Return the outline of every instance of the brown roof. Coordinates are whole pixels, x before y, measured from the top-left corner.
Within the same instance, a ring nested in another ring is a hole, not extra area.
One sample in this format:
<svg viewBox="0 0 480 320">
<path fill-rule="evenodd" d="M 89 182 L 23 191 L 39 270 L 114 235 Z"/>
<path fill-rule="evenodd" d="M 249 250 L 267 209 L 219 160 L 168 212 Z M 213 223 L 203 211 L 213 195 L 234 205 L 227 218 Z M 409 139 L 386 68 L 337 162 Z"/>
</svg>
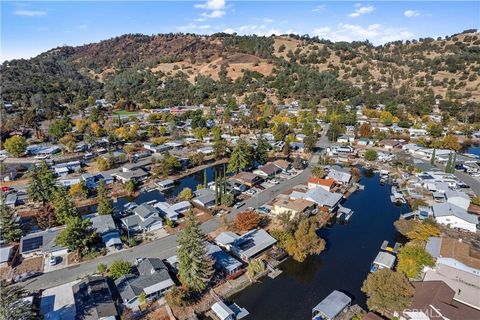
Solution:
<svg viewBox="0 0 480 320">
<path fill-rule="evenodd" d="M 309 208 L 315 205 L 315 203 L 311 201 L 303 199 L 293 199 L 295 200 L 287 199 L 288 200 L 283 199 L 279 199 L 274 202 L 274 205 L 282 207 L 290 210 L 294 212 L 303 212 Z"/>
<path fill-rule="evenodd" d="M 372 312 L 369 312 L 363 316 L 362 320 L 384 320 L 384 318 Z"/>
<path fill-rule="evenodd" d="M 473 214 L 480 215 L 480 206 L 472 204 L 471 203 L 467 210 L 468 212 Z"/>
<path fill-rule="evenodd" d="M 285 170 L 289 168 L 290 164 L 288 161 L 281 159 L 275 161 L 272 163 L 279 167 Z"/>
<path fill-rule="evenodd" d="M 480 259 L 470 256 L 470 249 L 469 245 L 456 239 L 450 238 L 443 238 L 441 243 L 440 254 L 442 257 L 449 258 L 453 258 L 463 263 L 464 264 L 473 268 L 480 269 Z"/>
<path fill-rule="evenodd" d="M 269 175 L 273 174 L 279 171 L 280 169 L 279 167 L 272 163 L 268 163 L 258 168 L 258 170 L 262 171 Z"/>
<path fill-rule="evenodd" d="M 244 172 L 239 172 L 239 173 L 231 177 L 231 179 L 233 179 L 245 182 L 252 182 L 258 179 L 263 179 L 262 177 L 257 174 L 255 174 L 250 172 L 242 171 Z"/>
<path fill-rule="evenodd" d="M 331 178 L 325 179 L 323 179 L 315 177 L 310 177 L 308 181 L 310 183 L 316 184 L 324 186 L 331 187 L 334 183 L 335 185 L 335 180 Z"/>
<path fill-rule="evenodd" d="M 452 320 L 475 320 L 480 319 L 480 310 L 475 309 L 461 303 L 453 299 L 455 292 L 446 284 L 442 281 L 426 281 L 422 282 L 412 282 L 415 290 L 411 309 L 422 311 L 431 317 L 437 316 L 440 320 L 439 312 L 445 317 Z"/>
</svg>

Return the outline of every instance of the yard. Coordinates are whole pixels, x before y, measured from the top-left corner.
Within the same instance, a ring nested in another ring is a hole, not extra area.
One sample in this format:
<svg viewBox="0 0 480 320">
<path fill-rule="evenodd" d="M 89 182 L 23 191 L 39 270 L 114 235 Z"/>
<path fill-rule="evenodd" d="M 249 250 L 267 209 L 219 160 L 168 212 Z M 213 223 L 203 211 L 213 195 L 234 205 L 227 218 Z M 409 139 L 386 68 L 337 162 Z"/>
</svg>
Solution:
<svg viewBox="0 0 480 320">
<path fill-rule="evenodd" d="M 138 112 L 132 112 L 124 110 L 118 110 L 112 113 L 117 116 L 134 116 L 138 115 Z"/>
</svg>

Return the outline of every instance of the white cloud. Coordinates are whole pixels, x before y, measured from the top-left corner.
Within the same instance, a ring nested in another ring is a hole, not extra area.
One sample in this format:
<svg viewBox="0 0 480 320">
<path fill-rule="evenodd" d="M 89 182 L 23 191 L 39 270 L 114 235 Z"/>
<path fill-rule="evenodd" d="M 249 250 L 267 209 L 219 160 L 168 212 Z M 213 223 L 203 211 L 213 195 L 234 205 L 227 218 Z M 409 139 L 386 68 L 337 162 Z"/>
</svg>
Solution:
<svg viewBox="0 0 480 320">
<path fill-rule="evenodd" d="M 177 27 L 181 32 L 188 32 L 192 33 L 199 32 L 204 32 L 212 27 L 211 26 L 211 25 L 206 24 L 200 25 L 192 23 L 189 23 L 189 24 Z"/>
<path fill-rule="evenodd" d="M 358 17 L 362 15 L 372 13 L 370 12 L 374 11 L 374 7 L 372 6 L 362 6 L 355 9 L 356 10 L 352 13 L 348 15 L 353 18 Z"/>
<path fill-rule="evenodd" d="M 325 10 L 326 6 L 327 5 L 319 5 L 317 6 L 311 11 L 316 12 L 321 12 Z"/>
<path fill-rule="evenodd" d="M 208 13 L 205 12 L 201 14 L 203 16 L 201 17 L 210 18 L 218 18 L 223 17 L 226 13 L 225 11 L 219 10 L 215 10 Z"/>
<path fill-rule="evenodd" d="M 418 11 L 411 10 L 407 10 L 404 12 L 404 16 L 409 17 L 407 18 L 416 17 L 420 15 L 420 12 Z"/>
<path fill-rule="evenodd" d="M 262 20 L 266 23 L 271 23 L 275 22 L 275 20 L 270 18 L 265 18 Z"/>
<path fill-rule="evenodd" d="M 211 10 L 220 10 L 225 8 L 225 0 L 208 0 L 204 3 L 195 5 L 196 8 L 199 8 Z"/>
<path fill-rule="evenodd" d="M 79 25 L 78 24 L 77 29 L 82 30 L 86 30 L 88 28 L 87 25 Z"/>
<path fill-rule="evenodd" d="M 29 17 L 45 16 L 48 13 L 44 11 L 25 10 L 15 10 L 14 13 L 15 15 Z"/>
<path fill-rule="evenodd" d="M 253 24 L 251 25 L 243 25 L 239 27 L 235 28 L 230 28 L 224 29 L 224 31 L 222 32 L 228 33 L 232 33 L 243 34 L 243 35 L 248 34 L 255 34 L 259 36 L 269 36 L 273 34 L 277 35 L 286 34 L 299 34 L 299 32 L 293 30 L 287 29 L 289 30 L 281 30 L 277 28 L 267 28 L 267 25 L 263 24 L 261 25 L 257 25 Z"/>
<path fill-rule="evenodd" d="M 361 41 L 368 40 L 376 44 L 381 44 L 393 41 L 410 39 L 414 37 L 414 33 L 402 28 L 390 28 L 377 24 L 371 24 L 364 27 L 359 25 L 341 23 L 335 29 L 327 26 L 320 27 L 313 30 L 313 34 L 321 38 L 328 39 L 332 41 L 345 41 L 349 42 L 354 41 Z"/>
<path fill-rule="evenodd" d="M 200 4 L 196 4 L 194 7 L 206 10 L 206 11 L 201 14 L 202 17 L 207 18 L 219 18 L 223 17 L 226 13 L 225 8 L 226 8 L 226 4 L 225 0 L 208 0 L 204 3 Z"/>
</svg>

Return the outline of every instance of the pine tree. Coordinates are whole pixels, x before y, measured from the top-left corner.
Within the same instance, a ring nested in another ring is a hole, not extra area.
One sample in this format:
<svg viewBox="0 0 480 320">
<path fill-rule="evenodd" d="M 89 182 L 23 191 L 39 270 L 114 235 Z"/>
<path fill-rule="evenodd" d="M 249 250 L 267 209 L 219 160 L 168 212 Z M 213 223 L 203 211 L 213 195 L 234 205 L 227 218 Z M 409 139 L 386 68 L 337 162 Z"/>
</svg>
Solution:
<svg viewBox="0 0 480 320">
<path fill-rule="evenodd" d="M 65 224 L 69 218 L 77 216 L 77 211 L 73 201 L 70 196 L 65 187 L 58 187 L 53 194 L 52 204 L 54 211 L 56 221 L 61 224 Z"/>
<path fill-rule="evenodd" d="M 450 152 L 449 157 L 445 168 L 445 172 L 448 173 L 450 172 L 450 169 L 452 161 L 452 155 Z"/>
<path fill-rule="evenodd" d="M 218 205 L 218 180 L 216 170 L 215 173 L 215 209 Z"/>
<path fill-rule="evenodd" d="M 11 243 L 20 240 L 22 233 L 19 222 L 18 222 L 14 213 L 12 209 L 6 205 L 2 199 L 0 206 L 0 228 L 2 237 L 7 243 Z"/>
<path fill-rule="evenodd" d="M 179 278 L 182 284 L 192 291 L 200 292 L 204 290 L 207 286 L 212 274 L 212 266 L 211 262 L 206 256 L 206 250 L 204 246 L 205 237 L 200 228 L 200 226 L 193 212 L 188 212 L 186 219 L 186 224 L 185 228 L 181 234 L 178 242 L 179 246 L 177 250 L 177 254 L 179 263 Z"/>
<path fill-rule="evenodd" d="M 231 154 L 227 170 L 228 172 L 237 173 L 242 170 L 251 165 L 253 160 L 252 153 L 252 149 L 248 142 L 243 139 L 239 139 L 236 144 Z"/>
<path fill-rule="evenodd" d="M 16 286 L 6 286 L 6 284 L 3 280 L 0 285 L 0 320 L 32 320 L 36 318 L 29 303 L 25 299 L 28 295 L 27 291 L 25 291 L 22 287 Z"/>
<path fill-rule="evenodd" d="M 204 170 L 204 178 L 203 176 L 204 180 L 204 188 L 207 188 L 208 185 L 207 180 L 207 173 L 205 168 Z"/>
<path fill-rule="evenodd" d="M 27 192 L 31 201 L 35 201 L 42 202 L 43 207 L 48 202 L 52 200 L 55 187 L 56 181 L 53 174 L 48 167 L 45 161 L 42 161 L 39 166 L 33 165 L 28 174 L 29 180 L 29 186 Z"/>
<path fill-rule="evenodd" d="M 113 204 L 108 190 L 106 187 L 105 183 L 102 179 L 99 184 L 97 188 L 98 203 L 97 210 L 99 215 L 112 215 L 114 210 L 113 208 Z"/>
<path fill-rule="evenodd" d="M 451 174 L 455 173 L 456 159 L 456 153 L 454 153 L 453 158 L 450 169 L 450 173 L 453 173 Z"/>
<path fill-rule="evenodd" d="M 65 229 L 61 231 L 56 240 L 56 244 L 68 247 L 71 251 L 75 250 L 81 254 L 88 245 L 92 239 L 93 235 L 92 222 L 88 219 L 82 221 L 81 217 L 76 216 L 68 219 L 67 221 Z"/>
<path fill-rule="evenodd" d="M 436 152 L 436 148 L 434 148 L 432 154 L 431 159 L 430 161 L 431 165 L 435 165 Z"/>
</svg>

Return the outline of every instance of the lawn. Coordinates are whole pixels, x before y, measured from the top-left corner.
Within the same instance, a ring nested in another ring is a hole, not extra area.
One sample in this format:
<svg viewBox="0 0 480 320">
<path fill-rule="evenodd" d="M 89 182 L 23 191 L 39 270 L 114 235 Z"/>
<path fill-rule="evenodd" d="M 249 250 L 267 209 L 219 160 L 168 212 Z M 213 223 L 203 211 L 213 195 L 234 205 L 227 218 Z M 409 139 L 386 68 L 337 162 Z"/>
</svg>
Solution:
<svg viewBox="0 0 480 320">
<path fill-rule="evenodd" d="M 132 112 L 124 110 L 118 110 L 113 113 L 115 115 L 122 115 L 120 116 L 128 115 L 126 116 L 136 115 L 139 113 L 137 112 Z"/>
</svg>

